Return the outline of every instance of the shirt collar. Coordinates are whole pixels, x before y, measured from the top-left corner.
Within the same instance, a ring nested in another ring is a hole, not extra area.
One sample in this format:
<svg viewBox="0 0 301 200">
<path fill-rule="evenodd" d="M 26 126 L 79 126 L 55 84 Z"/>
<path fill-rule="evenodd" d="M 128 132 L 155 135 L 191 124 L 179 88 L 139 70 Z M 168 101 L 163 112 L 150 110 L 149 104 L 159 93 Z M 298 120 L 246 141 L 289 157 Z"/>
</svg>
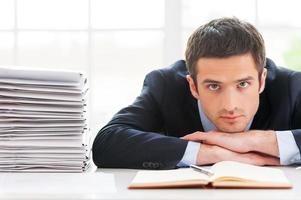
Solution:
<svg viewBox="0 0 301 200">
<path fill-rule="evenodd" d="M 208 131 L 216 130 L 216 126 L 210 121 L 203 111 L 202 108 L 200 101 L 198 99 L 198 105 L 199 113 L 201 121 L 203 127 L 205 132 L 210 132 Z M 246 131 L 250 129 L 253 119 L 249 122 L 249 123 L 247 127 L 246 126 Z"/>
</svg>

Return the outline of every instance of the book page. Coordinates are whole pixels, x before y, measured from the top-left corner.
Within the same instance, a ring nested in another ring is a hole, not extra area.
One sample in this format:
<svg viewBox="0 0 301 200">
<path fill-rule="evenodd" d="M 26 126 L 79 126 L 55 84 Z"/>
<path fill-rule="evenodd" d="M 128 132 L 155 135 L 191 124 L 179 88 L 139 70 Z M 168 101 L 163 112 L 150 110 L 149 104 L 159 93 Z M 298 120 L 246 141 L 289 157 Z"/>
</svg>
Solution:
<svg viewBox="0 0 301 200">
<path fill-rule="evenodd" d="M 138 171 L 129 188 L 133 188 L 141 186 L 142 187 L 147 187 L 156 186 L 160 187 L 177 186 L 181 186 L 197 184 L 201 184 L 206 185 L 209 181 L 209 177 L 206 175 L 196 171 L 190 168 L 180 168 L 182 169 L 168 170 L 148 170 Z"/>
<path fill-rule="evenodd" d="M 282 183 L 289 184 L 288 180 L 280 169 L 265 167 L 256 166 L 242 163 L 230 161 L 224 161 L 217 163 L 212 166 L 211 169 L 215 173 L 213 177 L 212 176 L 212 180 L 216 181 L 254 181 L 261 182 L 278 183 Z"/>
</svg>

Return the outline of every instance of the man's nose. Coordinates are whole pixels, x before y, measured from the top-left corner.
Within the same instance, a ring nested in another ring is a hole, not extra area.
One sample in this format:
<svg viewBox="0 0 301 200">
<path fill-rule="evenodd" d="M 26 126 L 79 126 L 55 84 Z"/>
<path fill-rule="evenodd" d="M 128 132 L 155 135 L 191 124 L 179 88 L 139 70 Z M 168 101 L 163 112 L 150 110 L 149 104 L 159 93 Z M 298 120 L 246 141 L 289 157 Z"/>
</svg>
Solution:
<svg viewBox="0 0 301 200">
<path fill-rule="evenodd" d="M 237 93 L 234 90 L 230 89 L 226 91 L 225 92 L 222 97 L 221 100 L 222 108 L 227 111 L 227 112 L 232 113 L 237 109 L 239 101 Z"/>
</svg>

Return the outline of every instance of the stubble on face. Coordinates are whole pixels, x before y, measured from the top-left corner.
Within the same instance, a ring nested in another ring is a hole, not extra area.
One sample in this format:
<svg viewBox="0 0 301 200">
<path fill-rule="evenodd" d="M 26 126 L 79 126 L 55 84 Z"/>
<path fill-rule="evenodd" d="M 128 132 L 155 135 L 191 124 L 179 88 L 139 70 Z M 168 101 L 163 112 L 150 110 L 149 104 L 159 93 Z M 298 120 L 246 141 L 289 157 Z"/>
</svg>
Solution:
<svg viewBox="0 0 301 200">
<path fill-rule="evenodd" d="M 234 56 L 226 58 L 202 58 L 197 62 L 198 72 L 197 78 L 198 82 L 198 91 L 199 97 L 204 113 L 208 118 L 217 128 L 220 131 L 232 133 L 245 131 L 247 127 L 257 111 L 259 104 L 259 89 L 258 70 L 251 54 L 246 54 L 242 55 Z M 208 84 L 204 83 L 207 80 L 213 80 L 218 83 L 220 89 L 215 91 L 208 90 Z M 246 77 L 251 77 L 252 80 L 248 82 L 248 87 L 244 88 L 238 87 L 241 82 L 237 81 Z"/>
</svg>

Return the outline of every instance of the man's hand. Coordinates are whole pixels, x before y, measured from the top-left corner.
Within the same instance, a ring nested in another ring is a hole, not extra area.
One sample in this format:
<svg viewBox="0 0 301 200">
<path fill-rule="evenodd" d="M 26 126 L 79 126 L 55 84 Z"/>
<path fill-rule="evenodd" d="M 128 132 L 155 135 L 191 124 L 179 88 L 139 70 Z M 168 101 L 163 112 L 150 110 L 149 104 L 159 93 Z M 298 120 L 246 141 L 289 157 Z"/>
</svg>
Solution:
<svg viewBox="0 0 301 200">
<path fill-rule="evenodd" d="M 254 130 L 245 132 L 237 133 L 232 133 L 216 132 L 216 131 L 208 133 L 202 132 L 196 132 L 182 137 L 182 139 L 199 142 L 207 144 L 214 145 L 225 148 L 229 150 L 234 151 L 240 153 L 254 152 L 258 152 L 262 153 L 276 157 L 279 157 L 279 151 L 275 131 L 267 131 Z"/>
<path fill-rule="evenodd" d="M 197 165 L 201 165 L 212 164 L 221 161 L 226 160 L 235 161 L 256 165 L 280 165 L 280 163 L 279 159 L 271 156 L 262 155 L 257 153 L 252 152 L 246 153 L 238 153 L 218 146 L 212 145 L 202 144 L 198 153 L 197 160 Z"/>
</svg>

